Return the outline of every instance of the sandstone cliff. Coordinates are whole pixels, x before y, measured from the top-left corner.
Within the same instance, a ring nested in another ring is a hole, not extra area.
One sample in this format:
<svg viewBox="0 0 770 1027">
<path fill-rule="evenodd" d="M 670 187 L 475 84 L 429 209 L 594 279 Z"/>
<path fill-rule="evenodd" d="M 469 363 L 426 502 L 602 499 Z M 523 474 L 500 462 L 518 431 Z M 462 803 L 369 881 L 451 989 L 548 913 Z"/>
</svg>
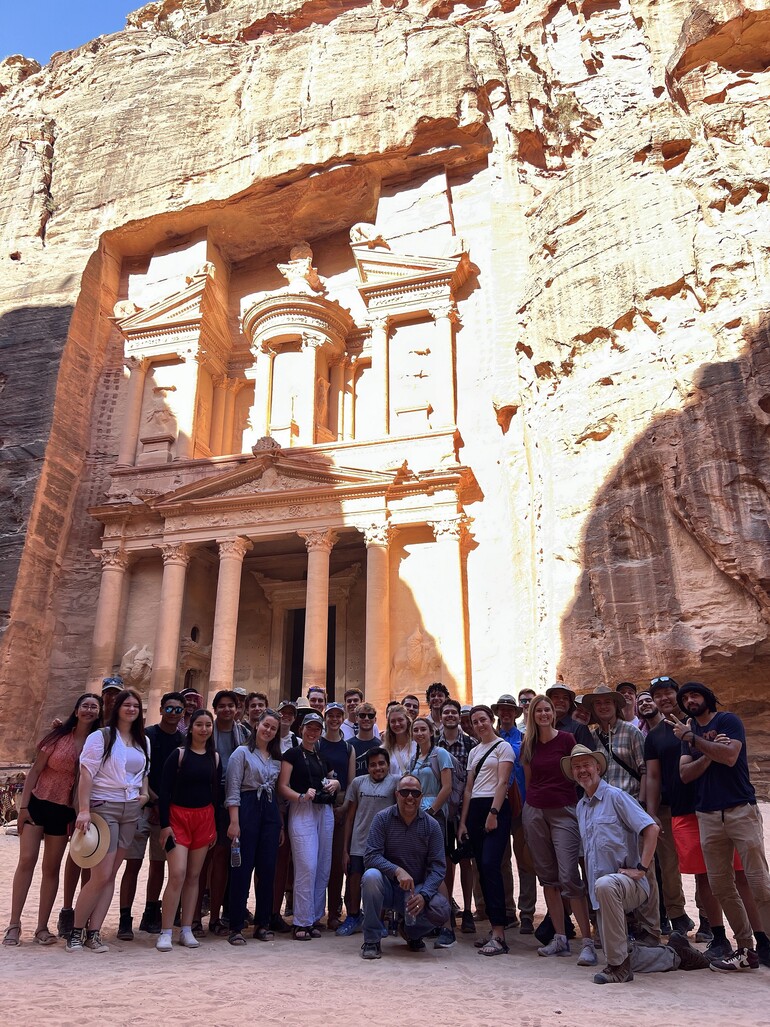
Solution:
<svg viewBox="0 0 770 1027">
<path fill-rule="evenodd" d="M 382 190 L 446 174 L 457 233 L 465 237 L 480 274 L 465 306 L 458 344 L 458 428 L 486 499 L 474 509 L 476 547 L 468 571 L 474 692 L 480 698 L 561 676 L 579 687 L 662 672 L 706 680 L 747 713 L 765 713 L 770 662 L 770 503 L 768 499 L 770 239 L 770 4 L 765 0 L 587 0 L 583 2 L 411 0 L 160 0 L 130 15 L 126 30 L 56 57 L 43 69 L 13 57 L 0 68 L 0 260 L 4 269 L 0 308 L 0 612 L 0 676 L 4 721 L 43 703 L 44 717 L 77 692 L 86 664 L 99 571 L 89 553 L 100 535 L 84 511 L 104 494 L 117 446 L 121 346 L 109 322 L 124 262 L 205 224 L 230 263 L 276 249 L 288 239 L 319 239 L 375 217 Z M 18 756 L 28 745 L 34 724 L 11 725 L 5 750 Z M 770 752 L 770 738 L 757 736 L 756 751 Z"/>
</svg>

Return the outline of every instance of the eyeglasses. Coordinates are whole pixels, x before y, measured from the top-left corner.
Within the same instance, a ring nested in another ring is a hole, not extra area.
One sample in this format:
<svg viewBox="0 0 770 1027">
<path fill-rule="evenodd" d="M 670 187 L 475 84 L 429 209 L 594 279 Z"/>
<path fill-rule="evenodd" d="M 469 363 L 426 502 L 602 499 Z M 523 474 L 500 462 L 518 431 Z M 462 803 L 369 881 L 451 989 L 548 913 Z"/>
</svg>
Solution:
<svg viewBox="0 0 770 1027">
<path fill-rule="evenodd" d="M 659 683 L 668 683 L 673 681 L 672 677 L 666 676 L 662 676 L 651 679 L 650 684 L 653 686 Z"/>
<path fill-rule="evenodd" d="M 360 720 L 362 719 L 373 720 L 377 717 L 375 713 L 364 712 L 358 714 L 358 719 Z"/>
<path fill-rule="evenodd" d="M 79 709 L 91 712 L 95 711 L 98 712 L 100 708 L 98 704 L 94 704 L 80 703 Z"/>
<path fill-rule="evenodd" d="M 410 797 L 408 798 L 419 799 L 422 794 L 420 790 L 416 789 L 403 788 L 398 790 L 398 795 L 405 798 Z"/>
<path fill-rule="evenodd" d="M 181 715 L 184 711 L 184 707 L 176 706 L 165 706 L 163 712 L 169 714 L 177 714 Z"/>
</svg>

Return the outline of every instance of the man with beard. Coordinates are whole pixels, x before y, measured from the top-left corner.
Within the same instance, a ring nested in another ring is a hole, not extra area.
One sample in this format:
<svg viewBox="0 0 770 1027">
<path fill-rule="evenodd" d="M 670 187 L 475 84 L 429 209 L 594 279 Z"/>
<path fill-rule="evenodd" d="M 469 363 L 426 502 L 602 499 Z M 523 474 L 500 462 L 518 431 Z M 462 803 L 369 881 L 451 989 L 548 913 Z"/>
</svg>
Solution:
<svg viewBox="0 0 770 1027">
<path fill-rule="evenodd" d="M 697 682 L 688 682 L 677 693 L 678 705 L 689 718 L 686 722 L 672 721 L 673 732 L 682 743 L 680 774 L 685 783 L 698 781 L 697 814 L 701 845 L 711 888 L 722 907 L 736 938 L 737 948 L 733 954 L 711 962 L 711 969 L 720 972 L 738 972 L 759 969 L 760 961 L 754 948 L 750 921 L 736 886 L 733 868 L 733 850 L 738 852 L 761 917 L 762 929 L 758 940 L 765 948 L 770 930 L 770 875 L 764 848 L 762 819 L 757 807 L 755 792 L 749 776 L 745 731 L 742 721 L 732 713 L 716 711 L 718 701 L 712 690 Z"/>
<path fill-rule="evenodd" d="M 555 726 L 557 730 L 571 733 L 575 737 L 576 741 L 593 751 L 597 748 L 597 744 L 590 730 L 586 725 L 575 720 L 572 716 L 575 706 L 575 691 L 561 681 L 546 690 L 545 694 L 550 700 L 554 708 L 555 716 Z"/>
</svg>

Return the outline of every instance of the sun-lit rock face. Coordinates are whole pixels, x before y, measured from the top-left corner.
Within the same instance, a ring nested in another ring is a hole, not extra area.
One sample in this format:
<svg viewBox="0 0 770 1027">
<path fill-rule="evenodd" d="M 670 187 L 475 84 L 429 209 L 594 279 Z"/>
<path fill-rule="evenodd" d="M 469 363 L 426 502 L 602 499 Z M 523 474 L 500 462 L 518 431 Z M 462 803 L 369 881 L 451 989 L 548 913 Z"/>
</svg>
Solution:
<svg viewBox="0 0 770 1027">
<path fill-rule="evenodd" d="M 459 457 L 479 481 L 467 564 L 468 658 L 477 699 L 562 677 L 579 688 L 665 673 L 707 681 L 747 715 L 765 708 L 770 660 L 769 344 L 770 272 L 770 3 L 607 0 L 583 3 L 315 0 L 159 0 L 129 15 L 127 29 L 55 58 L 45 69 L 12 57 L 0 66 L 0 397 L 0 605 L 4 629 L 0 659 L 4 719 L 16 720 L 32 699 L 49 719 L 86 679 L 100 577 L 90 550 L 99 545 L 100 525 L 86 513 L 107 495 L 126 412 L 123 342 L 110 319 L 157 254 L 203 233 L 226 273 L 234 354 L 249 355 L 238 321 L 237 290 L 253 270 L 285 262 L 292 244 L 310 239 L 321 277 L 347 274 L 340 241 L 358 223 L 371 224 L 393 251 L 441 257 L 465 246 L 475 271 L 457 297 L 455 348 Z M 10 730 L 8 752 L 20 754 L 39 727 L 27 719 Z M 178 287 L 193 266 L 144 285 L 155 296 Z M 394 653 L 419 628 L 391 640 Z"/>
</svg>

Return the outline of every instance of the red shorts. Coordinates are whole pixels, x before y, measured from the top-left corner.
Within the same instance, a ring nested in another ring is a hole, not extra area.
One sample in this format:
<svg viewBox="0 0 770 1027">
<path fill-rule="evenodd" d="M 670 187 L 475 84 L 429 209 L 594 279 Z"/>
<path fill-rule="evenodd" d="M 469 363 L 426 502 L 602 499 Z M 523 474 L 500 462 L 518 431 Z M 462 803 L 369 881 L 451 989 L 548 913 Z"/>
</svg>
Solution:
<svg viewBox="0 0 770 1027">
<path fill-rule="evenodd" d="M 206 848 L 216 839 L 216 829 L 213 804 L 202 808 L 188 808 L 171 804 L 169 814 L 170 825 L 173 830 L 176 843 L 191 850 Z"/>
<path fill-rule="evenodd" d="M 696 814 L 672 817 L 672 829 L 679 862 L 680 872 L 687 875 L 707 874 L 707 872 L 701 846 L 698 822 Z M 734 849 L 733 862 L 733 869 L 738 872 L 743 869 L 738 853 Z"/>
</svg>

